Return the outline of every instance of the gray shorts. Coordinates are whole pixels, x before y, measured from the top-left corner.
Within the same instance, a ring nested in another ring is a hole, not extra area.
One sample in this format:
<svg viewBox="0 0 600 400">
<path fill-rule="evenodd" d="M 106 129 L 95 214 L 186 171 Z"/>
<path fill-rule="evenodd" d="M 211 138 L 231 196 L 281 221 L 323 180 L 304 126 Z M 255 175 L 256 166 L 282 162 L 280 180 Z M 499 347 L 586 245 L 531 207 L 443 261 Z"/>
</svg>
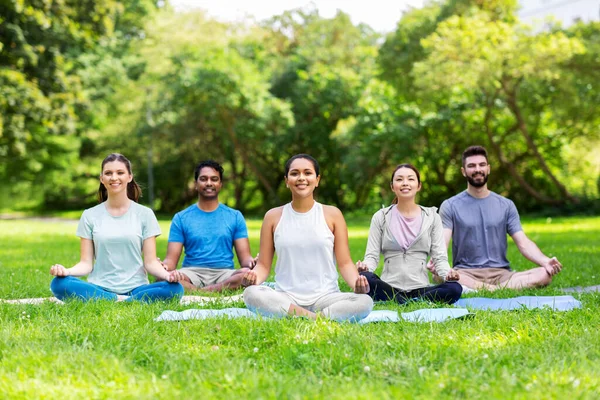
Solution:
<svg viewBox="0 0 600 400">
<path fill-rule="evenodd" d="M 200 288 L 210 285 L 220 283 L 228 279 L 238 271 L 240 271 L 232 268 L 217 268 L 195 267 L 183 267 L 178 271 L 187 276 L 195 287 Z"/>
</svg>

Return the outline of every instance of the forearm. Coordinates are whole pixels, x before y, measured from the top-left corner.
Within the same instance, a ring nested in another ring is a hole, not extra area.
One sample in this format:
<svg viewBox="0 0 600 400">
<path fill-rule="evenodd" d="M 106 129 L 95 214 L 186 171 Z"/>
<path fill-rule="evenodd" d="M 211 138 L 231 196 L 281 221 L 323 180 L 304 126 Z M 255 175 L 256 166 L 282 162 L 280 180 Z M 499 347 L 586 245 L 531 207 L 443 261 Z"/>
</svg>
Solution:
<svg viewBox="0 0 600 400">
<path fill-rule="evenodd" d="M 65 270 L 69 271 L 68 272 L 69 276 L 80 277 L 88 275 L 93 269 L 93 263 L 91 262 L 85 261 L 81 261 L 74 266 Z"/>
<path fill-rule="evenodd" d="M 524 257 L 535 264 L 540 265 L 547 263 L 549 259 L 538 247 L 534 242 L 527 238 L 521 245 L 518 245 L 518 249 Z"/>
<path fill-rule="evenodd" d="M 240 267 L 243 268 L 252 268 L 254 264 L 254 259 L 253 257 L 249 255 L 248 257 L 239 260 L 240 262 Z"/>
<path fill-rule="evenodd" d="M 170 258 L 168 254 L 163 261 L 163 265 L 165 266 L 167 271 L 172 271 L 176 269 L 177 268 L 178 260 L 176 260 L 171 257 Z"/>
<path fill-rule="evenodd" d="M 158 260 L 154 259 L 155 260 L 148 260 L 144 265 L 145 270 L 151 275 L 159 279 L 167 280 L 168 276 L 169 276 L 169 272 L 166 271 Z"/>
<path fill-rule="evenodd" d="M 355 288 L 356 282 L 359 276 L 358 271 L 354 264 L 350 262 L 339 266 L 339 270 L 342 277 L 352 290 L 356 289 Z"/>
<path fill-rule="evenodd" d="M 265 282 L 268 277 L 270 273 L 270 268 L 266 267 L 266 266 L 261 264 L 257 264 L 255 268 L 252 270 L 256 276 L 256 280 L 255 285 L 260 285 L 264 282 Z"/>
</svg>

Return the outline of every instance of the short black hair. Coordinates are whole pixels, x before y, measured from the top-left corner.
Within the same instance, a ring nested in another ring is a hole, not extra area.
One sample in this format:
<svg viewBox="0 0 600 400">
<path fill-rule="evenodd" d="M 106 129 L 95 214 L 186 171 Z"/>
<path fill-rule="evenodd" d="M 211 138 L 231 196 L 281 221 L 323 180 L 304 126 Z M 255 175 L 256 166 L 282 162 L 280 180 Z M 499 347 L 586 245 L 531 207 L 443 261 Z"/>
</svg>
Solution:
<svg viewBox="0 0 600 400">
<path fill-rule="evenodd" d="M 468 147 L 463 153 L 462 156 L 462 166 L 464 167 L 467 158 L 473 156 L 480 155 L 485 157 L 488 162 L 488 155 L 486 150 L 483 146 L 477 145 L 476 145 Z"/>
<path fill-rule="evenodd" d="M 311 162 L 312 163 L 315 170 L 316 175 L 319 176 L 320 174 L 320 168 L 318 163 L 316 159 L 311 156 L 307 154 L 301 153 L 302 154 L 297 154 L 293 156 L 286 162 L 285 167 L 285 177 L 287 177 L 291 166 L 292 162 L 297 159 L 305 159 Z"/>
<path fill-rule="evenodd" d="M 215 170 L 219 173 L 220 179 L 222 182 L 223 178 L 223 174 L 224 170 L 222 166 L 217 162 L 213 160 L 204 160 L 206 161 L 201 161 L 195 168 L 194 177 L 195 175 L 195 179 L 197 182 L 201 169 L 205 167 L 209 167 Z"/>
</svg>

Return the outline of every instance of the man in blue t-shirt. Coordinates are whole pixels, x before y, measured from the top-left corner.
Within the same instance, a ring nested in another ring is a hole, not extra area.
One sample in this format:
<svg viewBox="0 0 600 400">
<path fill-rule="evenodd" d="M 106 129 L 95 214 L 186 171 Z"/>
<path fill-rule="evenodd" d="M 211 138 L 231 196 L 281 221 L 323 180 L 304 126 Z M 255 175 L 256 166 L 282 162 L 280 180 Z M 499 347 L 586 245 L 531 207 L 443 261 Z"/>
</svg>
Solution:
<svg viewBox="0 0 600 400">
<path fill-rule="evenodd" d="M 507 288 L 516 289 L 545 286 L 551 283 L 552 277 L 562 269 L 561 263 L 554 257 L 550 258 L 543 254 L 536 244 L 527 237 L 523 231 L 517 209 L 512 201 L 489 190 L 487 184 L 490 168 L 485 148 L 478 146 L 472 146 L 463 151 L 461 172 L 467 181 L 467 189 L 442 203 L 440 209 L 446 245 L 452 240 L 453 267 L 459 272 L 460 278 L 459 283 L 469 288 L 494 290 L 498 288 Z M 507 250 L 507 234 L 511 236 L 523 256 L 540 267 L 520 272 L 512 271 L 506 256 Z M 428 263 L 428 268 L 434 272 Z"/>
<path fill-rule="evenodd" d="M 188 290 L 219 291 L 226 289 L 236 289 L 240 287 L 244 273 L 253 268 L 256 261 L 251 255 L 246 224 L 242 214 L 238 211 L 219 203 L 218 194 L 222 187 L 223 167 L 215 161 L 209 160 L 198 164 L 195 169 L 195 187 L 198 192 L 198 202 L 176 214 L 172 220 L 168 242 L 167 254 L 162 264 L 168 271 L 176 269 L 183 249 L 185 249 L 185 255 L 181 270 L 185 280 L 179 282 Z M 234 270 L 233 253 L 234 246 L 241 268 Z"/>
</svg>

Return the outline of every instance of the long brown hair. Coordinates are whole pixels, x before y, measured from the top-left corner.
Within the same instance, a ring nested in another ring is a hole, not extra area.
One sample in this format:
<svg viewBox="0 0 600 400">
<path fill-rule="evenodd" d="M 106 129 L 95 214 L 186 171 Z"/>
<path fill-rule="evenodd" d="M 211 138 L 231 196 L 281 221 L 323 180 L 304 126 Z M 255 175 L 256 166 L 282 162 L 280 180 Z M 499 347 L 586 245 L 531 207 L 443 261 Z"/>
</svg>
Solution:
<svg viewBox="0 0 600 400">
<path fill-rule="evenodd" d="M 390 183 L 392 186 L 395 174 L 398 170 L 402 168 L 406 168 L 410 169 L 415 172 L 419 186 L 421 184 L 421 180 L 419 170 L 413 165 L 409 163 L 405 163 L 397 166 L 393 172 L 391 176 Z M 398 202 L 398 198 L 394 196 L 394 201 L 393 199 L 392 204 L 397 204 Z"/>
<path fill-rule="evenodd" d="M 125 165 L 127 169 L 129 174 L 132 175 L 132 180 L 128 183 L 127 188 L 127 194 L 128 198 L 136 202 L 137 202 L 142 195 L 142 190 L 133 177 L 131 163 L 124 155 L 117 153 L 111 153 L 104 159 L 101 165 L 101 177 L 102 175 L 104 166 L 109 162 L 117 161 L 121 162 Z M 97 194 L 98 199 L 100 203 L 106 201 L 108 197 L 107 189 L 101 181 L 99 187 Z"/>
</svg>

